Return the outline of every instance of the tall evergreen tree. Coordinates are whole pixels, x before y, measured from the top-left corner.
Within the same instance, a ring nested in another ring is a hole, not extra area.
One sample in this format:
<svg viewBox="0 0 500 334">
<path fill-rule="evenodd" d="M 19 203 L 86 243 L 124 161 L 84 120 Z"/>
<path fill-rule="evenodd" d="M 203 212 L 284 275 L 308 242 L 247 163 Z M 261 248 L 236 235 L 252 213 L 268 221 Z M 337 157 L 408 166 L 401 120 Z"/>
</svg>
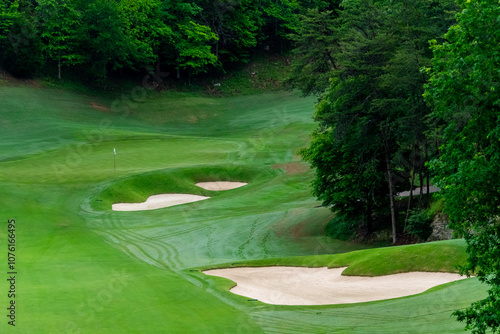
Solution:
<svg viewBox="0 0 500 334">
<path fill-rule="evenodd" d="M 304 95 L 323 93 L 329 85 L 329 80 L 334 70 L 337 69 L 337 62 L 336 57 L 339 52 L 339 45 L 340 35 L 336 12 L 332 11 L 321 11 L 317 8 L 307 9 L 306 13 L 299 15 L 299 21 L 295 33 L 290 35 L 296 46 L 293 51 L 294 57 L 292 64 L 292 70 L 287 80 L 286 85 L 290 88 L 297 88 L 301 90 Z"/>
<path fill-rule="evenodd" d="M 440 31 L 436 26 L 426 27 L 430 19 L 421 22 L 411 16 L 417 11 L 423 18 L 428 18 L 436 5 L 427 0 L 407 1 L 396 4 L 390 1 L 385 2 L 369 0 L 351 0 L 342 2 L 342 9 L 336 22 L 339 29 L 334 32 L 341 36 L 334 57 L 336 67 L 330 72 L 331 84 L 318 105 L 315 118 L 321 125 L 314 134 L 311 146 L 303 152 L 304 158 L 316 168 L 316 178 L 314 182 L 314 193 L 327 205 L 332 205 L 332 209 L 348 220 L 370 225 L 373 214 L 390 217 L 393 243 L 397 241 L 396 211 L 394 198 L 397 192 L 409 188 L 409 176 L 424 165 L 415 166 L 415 148 L 424 151 L 426 145 L 418 143 L 427 127 L 423 119 L 430 112 L 421 98 L 425 77 L 418 71 L 431 55 L 426 55 L 422 45 Z M 413 163 L 406 162 L 407 151 L 413 152 Z M 442 11 L 450 7 L 450 3 L 442 2 Z"/>
<path fill-rule="evenodd" d="M 395 147 L 389 144 L 394 134 L 388 114 L 386 95 L 381 86 L 381 79 L 384 74 L 384 69 L 394 52 L 395 42 L 388 37 L 388 29 L 391 25 L 391 18 L 385 10 L 370 0 L 343 2 L 343 10 L 339 17 L 342 36 L 340 51 L 336 53 L 337 70 L 332 71 L 332 82 L 327 92 L 318 105 L 315 119 L 320 122 L 320 129 L 313 137 L 313 142 L 310 149 L 305 151 L 304 157 L 316 168 L 315 194 L 327 204 L 332 204 L 332 209 L 349 220 L 356 219 L 370 223 L 373 210 L 393 201 L 395 187 L 392 183 L 392 166 L 390 158 Z M 393 241 L 395 242 L 395 223 L 393 219 Z M 384 187 L 387 181 L 391 182 L 388 187 Z M 317 159 L 326 155 L 327 159 Z"/>
</svg>

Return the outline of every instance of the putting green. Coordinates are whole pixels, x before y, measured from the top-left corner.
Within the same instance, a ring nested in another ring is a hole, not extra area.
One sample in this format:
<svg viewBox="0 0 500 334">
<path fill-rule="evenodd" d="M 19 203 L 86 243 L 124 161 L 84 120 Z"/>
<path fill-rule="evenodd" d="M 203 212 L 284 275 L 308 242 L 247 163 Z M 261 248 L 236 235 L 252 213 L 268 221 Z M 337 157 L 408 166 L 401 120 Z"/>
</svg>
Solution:
<svg viewBox="0 0 500 334">
<path fill-rule="evenodd" d="M 314 98 L 302 99 L 296 93 L 286 92 L 243 97 L 211 98 L 175 93 L 131 103 L 127 112 L 113 110 L 113 104 L 124 103 L 123 96 L 105 97 L 54 89 L 22 87 L 0 87 L 0 147 L 0 216 L 4 221 L 16 219 L 16 330 L 20 333 L 292 333 L 350 332 L 365 333 L 416 332 L 461 332 L 462 326 L 449 317 L 452 310 L 466 306 L 484 294 L 484 288 L 474 279 L 456 282 L 417 296 L 350 306 L 270 306 L 230 294 L 231 281 L 202 274 L 199 268 L 225 266 L 238 262 L 264 261 L 308 265 L 337 253 L 346 253 L 345 257 L 327 260 L 351 262 L 349 269 L 356 270 L 356 259 L 360 253 L 348 253 L 365 247 L 328 238 L 323 235 L 323 227 L 333 216 L 309 194 L 312 174 L 296 155 L 297 149 L 306 145 L 313 124 Z M 142 203 L 152 194 L 178 193 L 212 197 L 208 200 L 156 210 L 129 212 L 112 211 L 112 203 Z M 227 191 L 214 191 L 197 187 L 195 183 L 212 181 L 245 182 L 249 185 Z M 0 305 L 5 311 L 10 302 L 7 293 L 9 287 L 6 278 L 0 280 Z M 429 256 L 416 247 L 401 256 L 401 263 L 423 263 L 418 261 L 404 261 L 414 254 L 418 258 Z M 6 251 L 7 229 L 6 224 L 0 231 L 0 243 Z M 437 251 L 447 247 L 462 250 L 461 245 L 444 243 Z M 376 267 L 360 266 L 374 271 L 388 261 L 379 259 Z M 0 332 L 10 330 L 4 314 Z M 377 256 L 372 253 L 361 253 L 364 259 Z"/>
</svg>

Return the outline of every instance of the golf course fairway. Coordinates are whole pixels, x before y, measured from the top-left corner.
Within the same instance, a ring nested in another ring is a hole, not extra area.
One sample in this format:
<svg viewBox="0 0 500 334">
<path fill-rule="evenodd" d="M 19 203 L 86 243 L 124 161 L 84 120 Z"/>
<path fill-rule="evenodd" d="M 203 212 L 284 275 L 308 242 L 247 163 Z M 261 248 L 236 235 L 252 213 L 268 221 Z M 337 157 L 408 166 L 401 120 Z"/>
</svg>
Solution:
<svg viewBox="0 0 500 334">
<path fill-rule="evenodd" d="M 203 270 L 243 266 L 346 267 L 346 275 L 375 276 L 414 271 L 457 272 L 456 265 L 465 259 L 465 243 L 461 240 L 375 249 L 326 237 L 323 229 L 333 214 L 312 196 L 310 186 L 313 173 L 297 154 L 297 150 L 307 145 L 309 133 L 313 130 L 314 98 L 302 98 L 295 92 L 279 92 L 254 96 L 215 98 L 184 93 L 153 93 L 136 101 L 131 94 L 111 95 L 20 85 L 0 86 L 0 217 L 3 223 L 0 232 L 0 248 L 4 251 L 0 284 L 0 304 L 3 311 L 0 333 L 431 333 L 462 333 L 464 327 L 449 314 L 485 296 L 485 288 L 474 278 L 452 282 L 413 296 L 355 304 L 308 306 L 288 306 L 272 305 L 230 293 L 233 281 L 203 274 Z M 210 198 L 200 201 L 147 211 L 112 211 L 113 203 L 140 203 L 158 194 L 187 194 Z M 209 190 L 195 185 L 206 182 L 238 182 L 246 186 L 225 190 Z M 15 259 L 9 268 L 8 258 L 10 239 L 8 221 L 15 221 Z M 9 316 L 11 302 L 15 302 L 14 327 Z M 15 297 L 8 297 L 12 285 L 11 276 L 15 276 Z"/>
</svg>

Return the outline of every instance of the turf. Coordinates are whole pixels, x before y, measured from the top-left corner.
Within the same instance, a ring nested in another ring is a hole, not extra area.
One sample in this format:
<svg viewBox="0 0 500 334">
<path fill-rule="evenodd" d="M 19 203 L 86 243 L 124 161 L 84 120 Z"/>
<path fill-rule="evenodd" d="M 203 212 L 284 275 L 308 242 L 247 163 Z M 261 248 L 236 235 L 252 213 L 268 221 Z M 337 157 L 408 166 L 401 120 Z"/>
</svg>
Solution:
<svg viewBox="0 0 500 334">
<path fill-rule="evenodd" d="M 356 305 L 305 307 L 270 306 L 228 293 L 231 282 L 203 275 L 199 268 L 227 265 L 277 265 L 326 266 L 349 265 L 350 274 L 374 275 L 411 270 L 453 270 L 464 257 L 463 241 L 371 250 L 363 246 L 324 237 L 323 228 L 333 215 L 310 195 L 311 170 L 296 157 L 296 150 L 307 144 L 308 134 L 313 128 L 314 98 L 304 99 L 292 92 L 219 98 L 182 93 L 151 94 L 135 102 L 127 95 L 105 97 L 83 92 L 20 85 L 0 88 L 0 149 L 0 219 L 15 219 L 17 224 L 17 332 L 24 333 L 318 333 L 324 332 L 397 333 L 461 332 L 462 326 L 449 316 L 453 309 L 466 307 L 486 291 L 475 279 L 454 283 L 417 296 Z M 143 201 L 151 194 L 181 192 L 211 196 L 209 200 L 158 210 L 139 212 L 112 212 L 111 203 L 126 201 Z M 207 191 L 195 186 L 196 182 L 214 180 L 250 182 L 247 186 L 224 192 Z M 7 308 L 7 282 L 2 278 L 0 285 L 0 306 Z M 7 227 L 0 229 L 0 246 L 6 250 Z M 10 329 L 5 320 L 0 325 L 1 333 Z"/>
<path fill-rule="evenodd" d="M 416 271 L 431 272 L 459 272 L 459 268 L 466 260 L 466 245 L 463 239 L 442 241 L 422 244 L 361 250 L 338 254 L 318 255 L 295 257 L 283 257 L 275 259 L 262 259 L 244 262 L 238 262 L 231 264 L 220 264 L 216 267 L 228 267 L 233 266 L 237 267 L 252 266 L 290 266 L 313 267 L 326 267 L 330 268 L 349 267 L 343 271 L 343 275 L 366 276 L 379 276 Z M 207 269 L 213 267 L 205 267 L 199 269 Z"/>
</svg>

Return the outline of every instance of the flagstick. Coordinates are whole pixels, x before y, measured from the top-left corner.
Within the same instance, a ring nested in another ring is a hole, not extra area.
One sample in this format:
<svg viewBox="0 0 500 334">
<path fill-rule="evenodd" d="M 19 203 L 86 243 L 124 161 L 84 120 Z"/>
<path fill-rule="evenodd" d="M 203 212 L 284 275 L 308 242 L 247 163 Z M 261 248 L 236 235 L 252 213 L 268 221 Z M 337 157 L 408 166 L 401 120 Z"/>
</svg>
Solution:
<svg viewBox="0 0 500 334">
<path fill-rule="evenodd" d="M 116 148 L 114 148 L 114 172 L 116 172 Z"/>
</svg>

